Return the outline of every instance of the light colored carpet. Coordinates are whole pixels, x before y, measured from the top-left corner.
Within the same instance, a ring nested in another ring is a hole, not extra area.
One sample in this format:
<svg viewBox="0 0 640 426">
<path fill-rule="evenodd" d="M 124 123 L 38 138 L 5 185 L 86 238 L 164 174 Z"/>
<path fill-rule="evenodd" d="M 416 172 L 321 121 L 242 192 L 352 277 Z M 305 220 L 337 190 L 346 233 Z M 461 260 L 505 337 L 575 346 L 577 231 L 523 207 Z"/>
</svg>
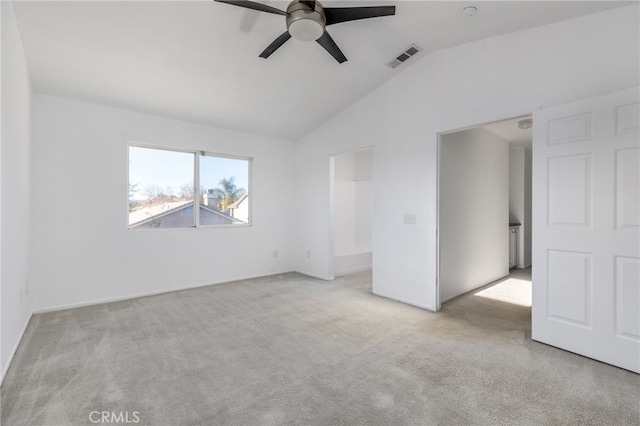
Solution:
<svg viewBox="0 0 640 426">
<path fill-rule="evenodd" d="M 1 389 L 2 425 L 90 425 L 91 411 L 128 412 L 131 421 L 135 410 L 140 425 L 568 425 L 640 424 L 640 376 L 530 340 L 530 308 L 487 297 L 467 295 L 447 303 L 441 313 L 432 313 L 371 295 L 371 274 L 359 273 L 328 283 L 294 273 L 34 316 Z"/>
</svg>

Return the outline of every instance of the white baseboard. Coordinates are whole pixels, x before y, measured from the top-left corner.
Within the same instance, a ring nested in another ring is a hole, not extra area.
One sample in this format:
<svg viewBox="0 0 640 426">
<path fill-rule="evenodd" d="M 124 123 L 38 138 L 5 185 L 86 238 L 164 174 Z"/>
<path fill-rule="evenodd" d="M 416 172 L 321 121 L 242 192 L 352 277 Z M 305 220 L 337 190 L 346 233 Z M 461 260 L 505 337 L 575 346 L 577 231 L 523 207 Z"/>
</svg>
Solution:
<svg viewBox="0 0 640 426">
<path fill-rule="evenodd" d="M 3 368 L 0 377 L 0 385 L 2 384 L 7 373 L 10 367 L 14 357 L 27 329 L 31 319 L 34 315 L 33 310 L 29 315 L 22 329 L 16 342 L 13 347 L 6 364 Z"/>
<path fill-rule="evenodd" d="M 393 296 L 388 295 L 380 292 L 374 291 L 372 291 L 373 294 L 377 296 L 383 297 L 389 299 L 409 305 L 423 309 L 425 309 L 431 311 L 436 312 L 436 309 L 434 307 L 422 304 L 417 303 L 407 300 Z"/>
<path fill-rule="evenodd" d="M 363 266 L 365 267 L 352 268 L 338 272 L 337 271 L 334 275 L 335 277 L 339 277 L 360 272 L 368 271 L 372 270 L 372 266 Z"/>
<path fill-rule="evenodd" d="M 331 276 L 332 277 L 325 277 L 309 273 L 298 271 L 294 271 L 295 273 L 317 279 L 325 281 L 330 281 L 334 280 L 335 277 Z"/>
<path fill-rule="evenodd" d="M 208 282 L 210 283 L 192 285 L 185 287 L 173 288 L 141 293 L 130 295 L 99 299 L 91 301 L 60 305 L 35 309 L 32 314 L 39 314 L 64 310 L 96 305 L 134 299 L 138 298 L 154 296 L 164 294 L 180 291 L 205 287 L 214 285 L 225 284 L 240 281 L 258 278 L 262 278 L 277 275 L 293 272 L 292 270 L 286 270 L 288 271 L 277 272 L 265 275 L 248 276 L 226 281 Z"/>
<path fill-rule="evenodd" d="M 481 284 L 480 284 L 473 288 L 465 291 L 461 293 L 449 297 L 440 301 L 441 304 L 447 302 L 451 300 L 467 294 L 478 290 L 482 288 L 490 285 L 498 281 L 502 280 L 506 278 L 511 274 L 507 272 L 507 274 L 495 279 L 492 279 Z"/>
<path fill-rule="evenodd" d="M 334 256 L 333 262 L 334 276 L 341 276 L 353 273 L 360 272 L 372 269 L 372 252 L 366 252 Z"/>
</svg>

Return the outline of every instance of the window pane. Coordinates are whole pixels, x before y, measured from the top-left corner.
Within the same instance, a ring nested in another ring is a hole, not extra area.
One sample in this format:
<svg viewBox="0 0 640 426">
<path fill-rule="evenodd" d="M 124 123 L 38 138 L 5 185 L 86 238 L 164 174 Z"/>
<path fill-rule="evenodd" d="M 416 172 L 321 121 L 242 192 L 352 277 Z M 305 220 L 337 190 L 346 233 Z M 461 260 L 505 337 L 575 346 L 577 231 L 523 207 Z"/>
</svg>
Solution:
<svg viewBox="0 0 640 426">
<path fill-rule="evenodd" d="M 129 146 L 129 229 L 167 228 L 182 228 L 195 226 L 194 212 L 194 154 L 181 152 Z"/>
<path fill-rule="evenodd" d="M 200 225 L 241 225 L 248 224 L 250 220 L 249 215 L 249 172 L 250 160 L 234 159 L 210 156 L 200 156 L 200 174 L 199 178 L 202 196 L 199 220 Z"/>
</svg>

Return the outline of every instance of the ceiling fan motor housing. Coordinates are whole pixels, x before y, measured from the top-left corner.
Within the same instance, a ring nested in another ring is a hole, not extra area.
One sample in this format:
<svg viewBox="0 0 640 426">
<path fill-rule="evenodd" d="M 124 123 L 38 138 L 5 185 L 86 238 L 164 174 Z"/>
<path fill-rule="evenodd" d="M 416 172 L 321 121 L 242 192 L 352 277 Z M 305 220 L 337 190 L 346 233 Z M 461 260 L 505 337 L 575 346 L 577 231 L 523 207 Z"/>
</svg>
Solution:
<svg viewBox="0 0 640 426">
<path fill-rule="evenodd" d="M 298 1 L 294 1 L 289 4 L 287 10 L 286 23 L 288 32 L 293 38 L 304 41 L 313 41 L 318 39 L 323 35 L 326 24 L 326 18 L 323 7 L 317 0 L 315 3 L 315 10 L 311 10 L 308 6 Z"/>
</svg>

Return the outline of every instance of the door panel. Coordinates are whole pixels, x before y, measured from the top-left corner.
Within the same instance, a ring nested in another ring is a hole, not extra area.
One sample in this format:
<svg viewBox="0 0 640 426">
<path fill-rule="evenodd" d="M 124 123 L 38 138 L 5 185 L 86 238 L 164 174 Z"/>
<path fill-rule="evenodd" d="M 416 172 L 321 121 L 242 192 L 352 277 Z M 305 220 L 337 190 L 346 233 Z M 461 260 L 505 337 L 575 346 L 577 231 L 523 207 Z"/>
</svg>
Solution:
<svg viewBox="0 0 640 426">
<path fill-rule="evenodd" d="M 591 155 L 581 155 L 554 157 L 548 159 L 548 169 L 549 225 L 571 225 L 590 226 L 591 206 L 590 200 L 591 192 L 591 180 Z"/>
<path fill-rule="evenodd" d="M 591 254 L 554 250 L 548 250 L 548 273 L 547 277 L 548 287 L 548 307 L 547 318 L 566 322 L 590 328 L 592 322 L 591 315 L 591 305 L 592 301 L 591 292 Z M 564 302 L 571 299 L 571 303 Z"/>
<path fill-rule="evenodd" d="M 534 114 L 533 167 L 533 284 L 532 335 L 533 339 L 640 373 L 640 108 L 638 87 L 539 111 Z"/>
<path fill-rule="evenodd" d="M 634 302 L 640 299 L 640 260 L 636 258 L 617 256 L 616 261 L 616 336 L 624 337 L 636 341 L 640 340 L 640 312 Z"/>
<path fill-rule="evenodd" d="M 640 228 L 640 192 L 634 191 L 634 187 L 640 179 L 640 148 L 632 148 L 630 149 L 621 149 L 616 151 L 616 210 L 617 228 L 636 229 Z"/>
</svg>

